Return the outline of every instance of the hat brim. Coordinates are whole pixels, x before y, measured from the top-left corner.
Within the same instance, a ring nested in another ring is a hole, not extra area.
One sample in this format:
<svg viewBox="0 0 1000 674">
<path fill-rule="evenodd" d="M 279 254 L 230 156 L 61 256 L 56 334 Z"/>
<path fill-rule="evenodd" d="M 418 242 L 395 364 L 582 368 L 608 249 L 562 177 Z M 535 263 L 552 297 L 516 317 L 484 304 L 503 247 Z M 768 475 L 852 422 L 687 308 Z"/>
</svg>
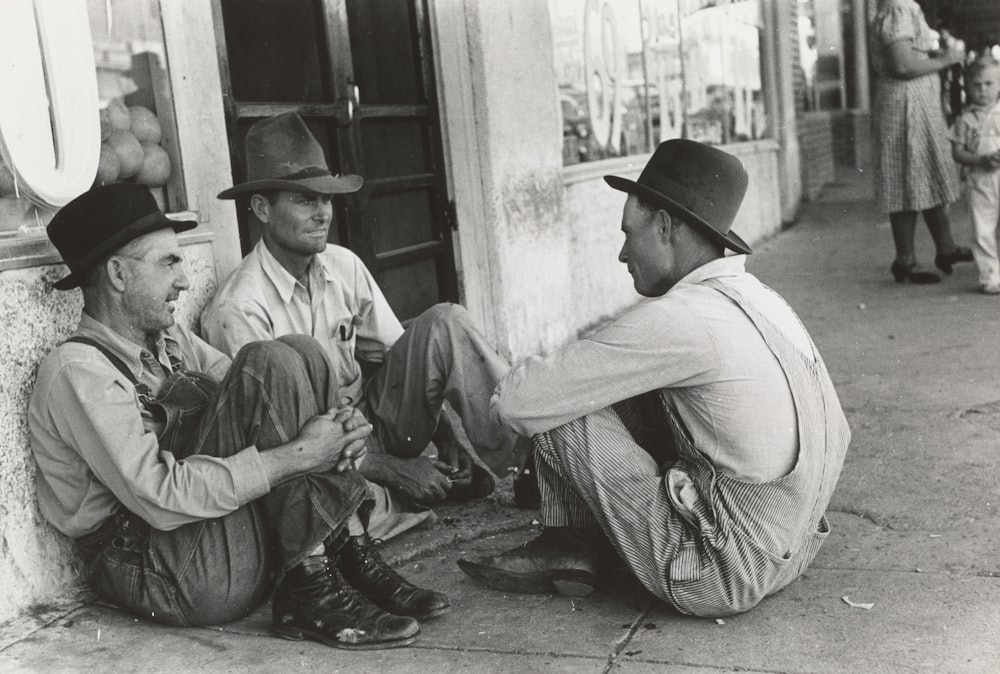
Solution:
<svg viewBox="0 0 1000 674">
<path fill-rule="evenodd" d="M 148 215 L 129 225 L 101 244 L 87 255 L 73 262 L 75 269 L 68 275 L 54 283 L 53 287 L 58 290 L 67 290 L 79 287 L 85 278 L 105 256 L 109 255 L 131 241 L 146 234 L 166 228 L 171 228 L 178 233 L 190 230 L 196 227 L 198 222 L 189 220 L 172 220 L 160 211 Z"/>
<path fill-rule="evenodd" d="M 360 190 L 363 184 L 362 176 L 351 174 L 337 176 L 329 175 L 296 180 L 278 179 L 262 179 L 239 184 L 225 190 L 218 194 L 217 199 L 233 199 L 241 195 L 266 190 L 276 190 L 302 192 L 321 194 L 343 194 L 352 193 Z"/>
<path fill-rule="evenodd" d="M 661 206 L 669 212 L 675 212 L 686 221 L 698 227 L 705 235 L 729 249 L 739 253 L 751 254 L 752 250 L 736 233 L 731 230 L 726 234 L 722 234 L 699 216 L 666 195 L 629 179 L 612 175 L 605 175 L 604 179 L 607 184 L 615 189 L 629 194 L 633 194 L 654 205 Z"/>
</svg>

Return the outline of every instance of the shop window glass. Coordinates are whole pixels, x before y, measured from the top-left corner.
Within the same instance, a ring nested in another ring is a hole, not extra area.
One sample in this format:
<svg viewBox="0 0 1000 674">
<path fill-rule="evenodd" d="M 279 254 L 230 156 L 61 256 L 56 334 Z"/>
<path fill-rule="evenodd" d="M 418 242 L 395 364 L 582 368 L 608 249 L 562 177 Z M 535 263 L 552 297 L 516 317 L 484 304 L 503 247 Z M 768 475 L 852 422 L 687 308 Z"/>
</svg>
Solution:
<svg viewBox="0 0 1000 674">
<path fill-rule="evenodd" d="M 17 55 L 4 55 L 17 60 L 21 90 L 26 92 L 23 104 L 30 114 L 0 116 L 0 238 L 44 237 L 44 227 L 57 209 L 82 192 L 95 186 L 125 181 L 147 184 L 165 211 L 183 211 L 186 207 L 180 172 L 180 161 L 158 0 L 80 0 L 66 4 L 11 0 L 21 8 L 16 29 L 22 41 Z M 55 63 L 47 47 L 57 49 L 70 42 L 84 46 L 77 64 Z M 79 13 L 72 22 L 67 16 L 46 16 L 46 6 L 61 6 L 62 13 L 74 8 Z M 68 178 L 59 174 L 63 163 L 71 163 L 80 170 Z M 72 117 L 65 115 L 66 100 L 74 103 Z"/>
<path fill-rule="evenodd" d="M 767 119 L 762 88 L 760 46 L 762 24 L 759 0 L 549 0 L 560 110 L 562 115 L 564 165 L 650 152 L 660 141 L 682 137 L 716 145 L 759 139 L 767 135 Z"/>
</svg>

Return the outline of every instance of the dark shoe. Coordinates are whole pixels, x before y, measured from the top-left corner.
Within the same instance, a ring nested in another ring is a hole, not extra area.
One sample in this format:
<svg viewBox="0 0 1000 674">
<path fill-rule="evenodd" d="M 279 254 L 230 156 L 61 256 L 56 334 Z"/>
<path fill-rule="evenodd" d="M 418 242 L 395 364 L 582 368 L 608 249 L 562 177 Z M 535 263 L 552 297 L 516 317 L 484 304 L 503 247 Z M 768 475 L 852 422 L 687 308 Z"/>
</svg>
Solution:
<svg viewBox="0 0 1000 674">
<path fill-rule="evenodd" d="M 935 266 L 945 274 L 949 276 L 952 272 L 952 265 L 961 262 L 969 262 L 973 261 L 973 255 L 971 249 L 964 247 L 956 247 L 952 252 L 935 255 Z"/>
<path fill-rule="evenodd" d="M 338 558 L 338 565 L 345 578 L 354 588 L 382 609 L 396 615 L 411 616 L 421 621 L 441 615 L 449 609 L 450 602 L 447 596 L 439 592 L 419 588 L 408 582 L 384 562 L 375 547 L 371 545 L 366 536 L 351 536 L 341 549 Z"/>
<path fill-rule="evenodd" d="M 928 284 L 939 283 L 941 279 L 937 274 L 923 270 L 918 268 L 915 261 L 907 264 L 894 261 L 891 266 L 891 272 L 894 278 L 897 283 L 902 283 L 907 280 L 916 284 Z"/>
<path fill-rule="evenodd" d="M 483 498 L 491 494 L 495 489 L 495 484 L 490 471 L 477 464 L 473 464 L 472 469 L 472 474 L 470 483 L 466 485 L 453 485 L 448 491 L 445 502 L 461 502 Z"/>
<path fill-rule="evenodd" d="M 394 648 L 411 644 L 419 630 L 419 623 L 412 618 L 389 614 L 374 605 L 350 586 L 327 556 L 309 557 L 300 565 L 289 571 L 276 590 L 272 605 L 273 628 L 278 636 L 291 640 L 312 639 L 333 647 L 356 650 Z"/>
<path fill-rule="evenodd" d="M 522 546 L 497 555 L 473 560 L 459 560 L 458 564 L 465 573 L 490 588 L 513 593 L 555 593 L 575 597 L 587 596 L 593 592 L 599 573 L 611 558 L 612 550 L 600 532 L 569 527 L 547 528 L 536 538 Z"/>
</svg>

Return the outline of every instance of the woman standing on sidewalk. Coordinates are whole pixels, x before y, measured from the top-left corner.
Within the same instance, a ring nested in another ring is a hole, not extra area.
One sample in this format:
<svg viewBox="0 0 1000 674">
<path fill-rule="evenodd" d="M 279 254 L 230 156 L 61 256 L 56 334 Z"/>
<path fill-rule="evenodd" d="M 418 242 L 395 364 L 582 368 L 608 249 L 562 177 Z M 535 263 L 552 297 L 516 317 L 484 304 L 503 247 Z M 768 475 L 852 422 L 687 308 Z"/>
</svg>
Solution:
<svg viewBox="0 0 1000 674">
<path fill-rule="evenodd" d="M 870 31 L 872 63 L 877 83 L 874 110 L 874 125 L 878 148 L 876 154 L 876 197 L 881 208 L 889 213 L 896 253 L 891 272 L 897 282 L 936 283 L 941 278 L 933 272 L 921 270 L 917 264 L 914 247 L 917 216 L 921 213 L 934 241 L 936 249 L 935 267 L 949 275 L 955 262 L 972 261 L 971 249 L 955 246 L 945 205 L 959 197 L 958 178 L 948 145 L 945 120 L 941 109 L 939 71 L 963 61 L 965 51 L 949 47 L 944 50 L 933 50 L 933 37 L 922 11 L 915 0 L 878 0 L 878 9 Z"/>
</svg>

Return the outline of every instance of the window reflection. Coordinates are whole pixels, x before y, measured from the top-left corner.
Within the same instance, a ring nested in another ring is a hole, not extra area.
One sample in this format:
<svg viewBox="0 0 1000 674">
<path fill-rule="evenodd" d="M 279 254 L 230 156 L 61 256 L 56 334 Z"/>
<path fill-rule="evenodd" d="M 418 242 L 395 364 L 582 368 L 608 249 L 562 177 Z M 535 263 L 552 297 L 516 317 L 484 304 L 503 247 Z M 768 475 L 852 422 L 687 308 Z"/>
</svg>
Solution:
<svg viewBox="0 0 1000 674">
<path fill-rule="evenodd" d="M 762 91 L 760 55 L 761 26 L 759 0 L 549 0 L 560 108 L 563 122 L 563 153 L 564 165 L 648 152 L 658 143 L 671 138 L 686 137 L 715 145 L 757 139 L 766 136 L 767 120 Z"/>
</svg>

